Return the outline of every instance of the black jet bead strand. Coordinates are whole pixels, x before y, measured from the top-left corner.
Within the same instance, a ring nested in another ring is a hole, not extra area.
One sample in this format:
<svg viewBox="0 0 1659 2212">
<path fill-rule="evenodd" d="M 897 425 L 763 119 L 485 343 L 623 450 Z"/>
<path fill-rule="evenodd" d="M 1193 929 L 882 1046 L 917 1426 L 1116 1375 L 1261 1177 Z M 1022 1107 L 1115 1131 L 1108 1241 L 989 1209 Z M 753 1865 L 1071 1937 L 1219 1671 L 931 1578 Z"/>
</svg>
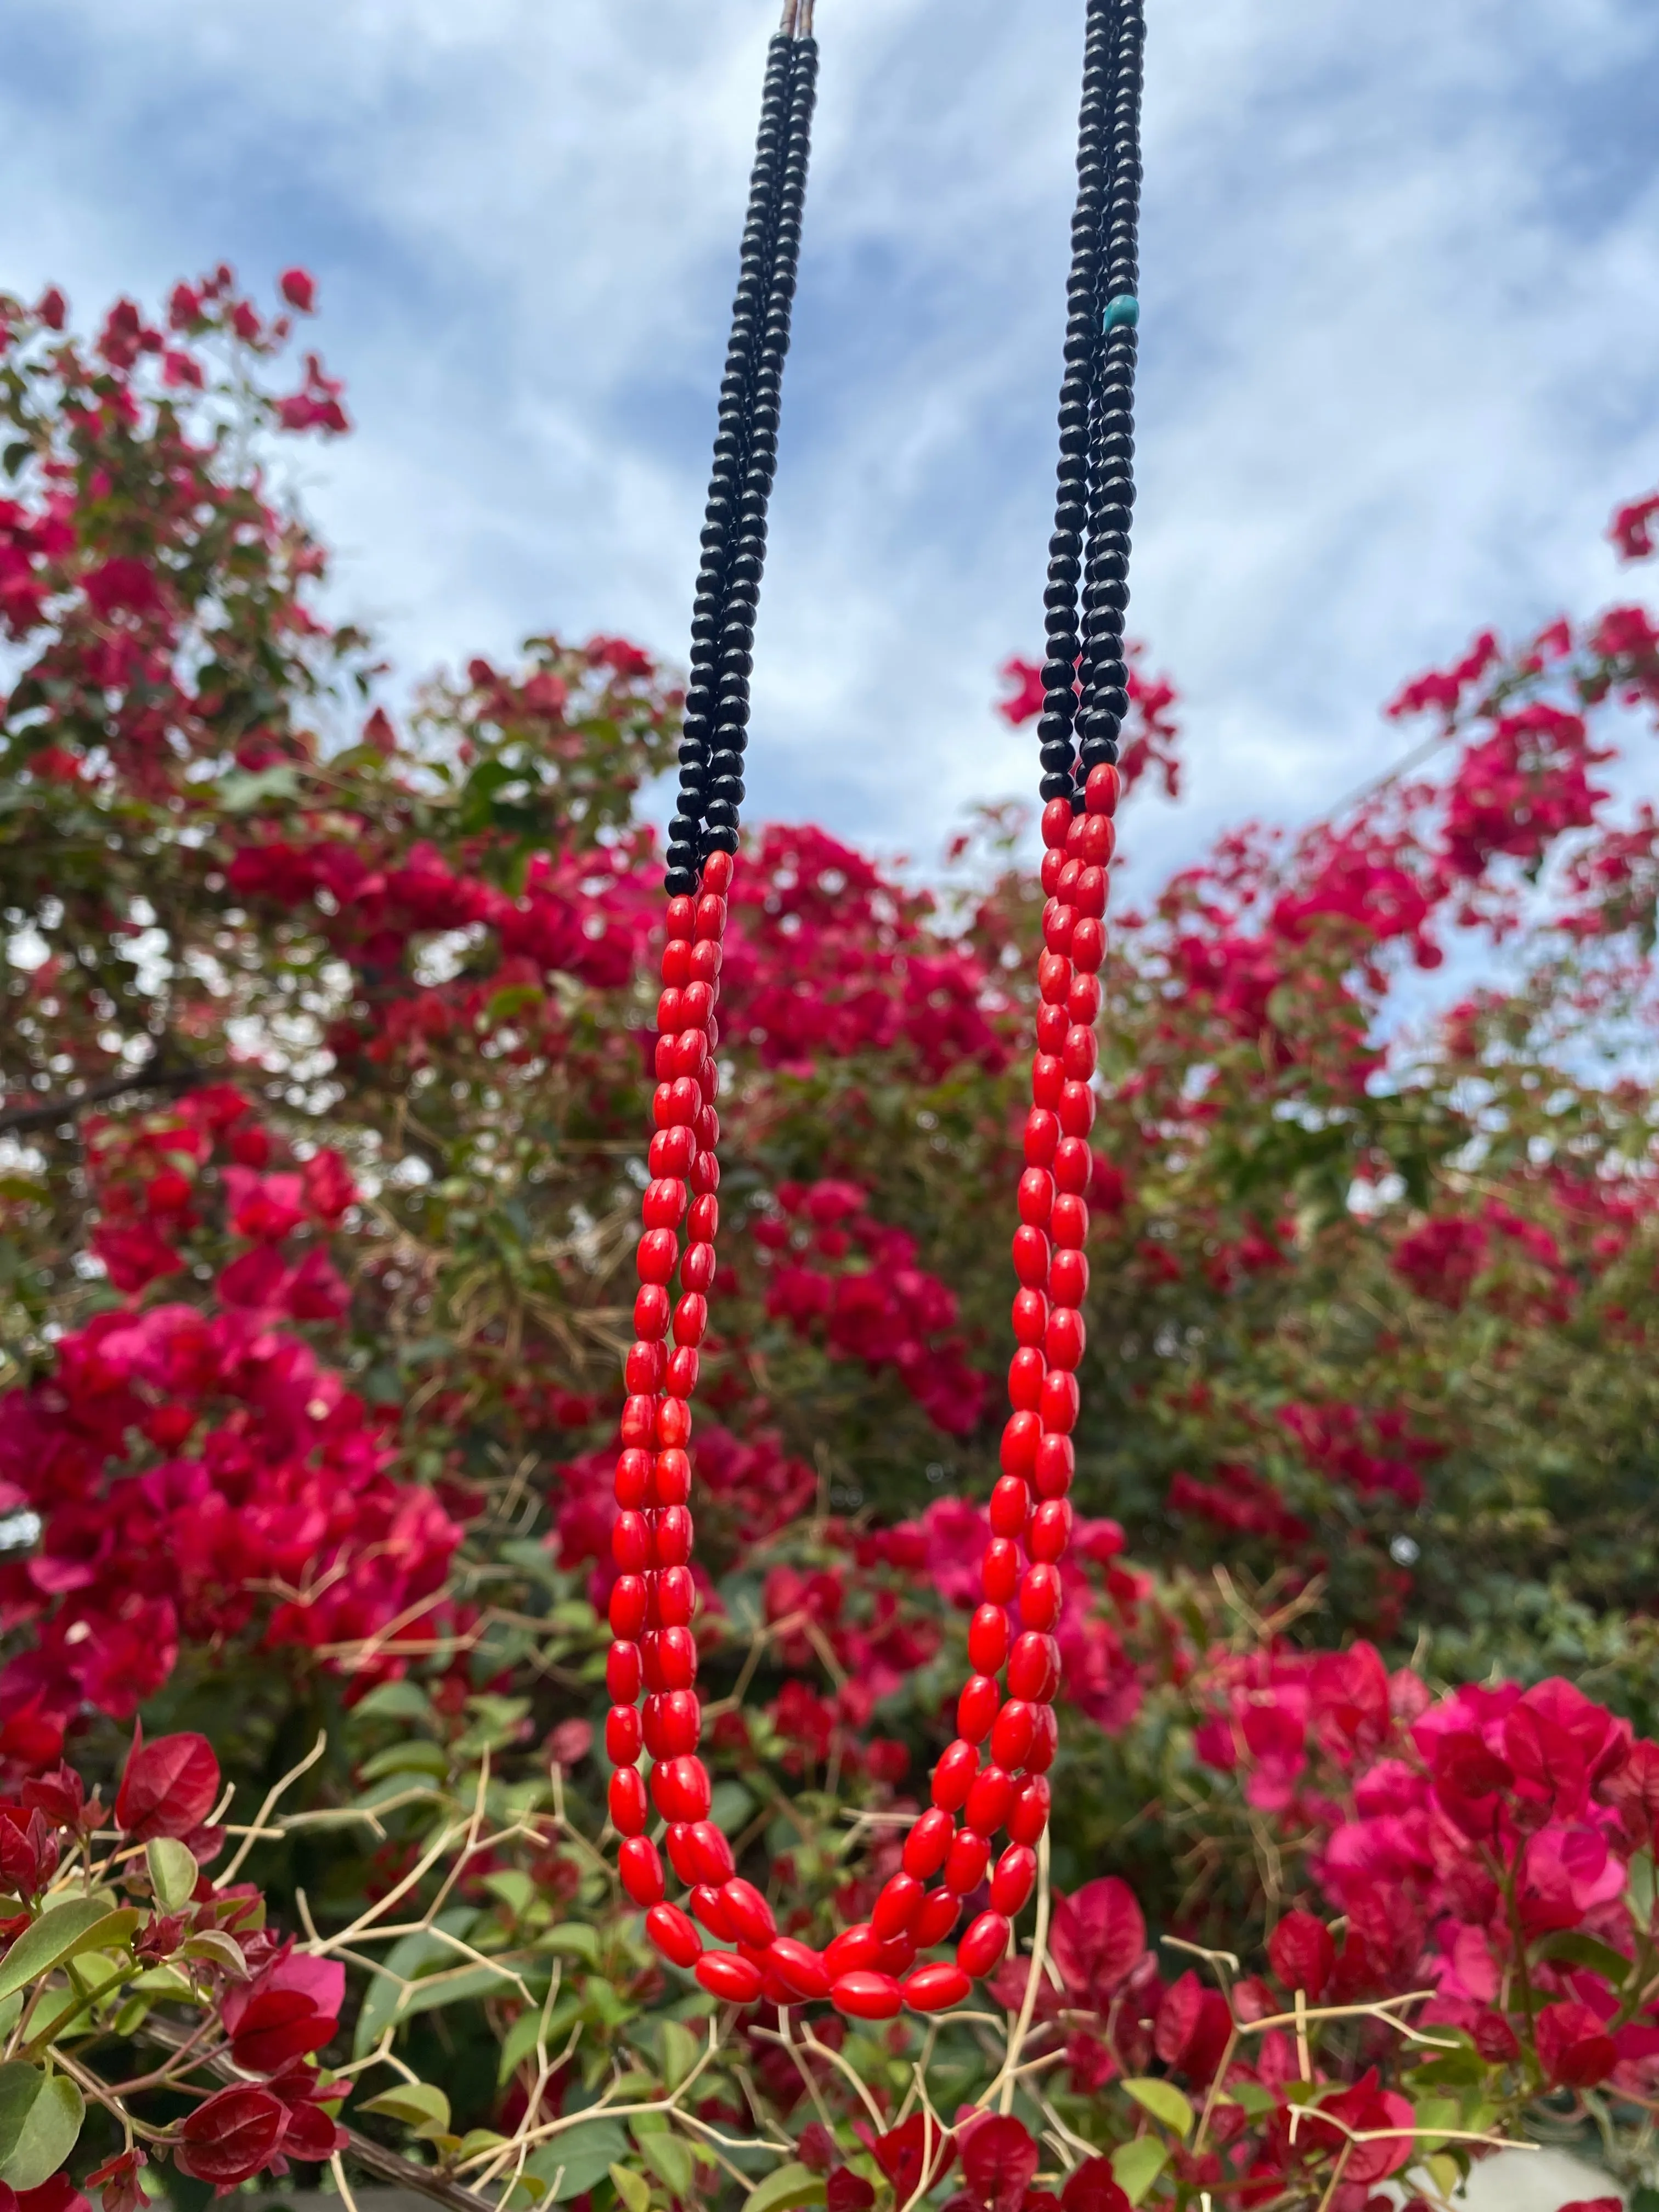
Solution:
<svg viewBox="0 0 1659 2212">
<path fill-rule="evenodd" d="M 1138 345 L 1138 304 L 1121 320 L 1126 303 L 1135 302 L 1139 279 L 1138 228 L 1141 173 L 1139 123 L 1144 73 L 1145 19 L 1142 0 L 1118 0 L 1112 48 L 1112 93 L 1106 167 L 1110 185 L 1101 241 L 1103 322 L 1091 443 L 1090 513 L 1084 605 L 1080 766 L 1084 779 L 1093 767 L 1117 760 L 1119 735 L 1127 708 L 1127 673 L 1123 640 L 1128 599 L 1128 568 L 1133 502 L 1133 396 Z"/>
<path fill-rule="evenodd" d="M 702 536 L 702 550 L 693 613 L 690 666 L 680 753 L 680 809 L 670 826 L 667 885 L 671 896 L 696 888 L 715 721 L 721 633 L 750 442 L 755 379 L 773 272 L 776 224 L 787 149 L 795 41 L 781 33 L 770 42 L 725 374 L 722 379 L 713 467 Z"/>
<path fill-rule="evenodd" d="M 1091 428 L 1101 333 L 1101 234 L 1106 204 L 1106 160 L 1114 80 L 1115 0 L 1090 0 L 1085 35 L 1085 73 L 1079 125 L 1078 196 L 1073 223 L 1073 258 L 1067 289 L 1067 325 L 1059 411 L 1060 441 L 1055 520 L 1044 598 L 1046 632 L 1042 709 L 1038 726 L 1043 799 L 1073 794 L 1077 666 L 1081 651 L 1079 600 L 1088 513 Z"/>
<path fill-rule="evenodd" d="M 772 274 L 753 386 L 750 441 L 723 623 L 708 800 L 698 860 L 716 850 L 736 852 L 749 719 L 754 628 L 765 554 L 769 501 L 775 476 L 782 374 L 789 347 L 818 64 L 817 42 L 809 36 L 796 40 L 787 130 L 776 216 Z"/>
</svg>

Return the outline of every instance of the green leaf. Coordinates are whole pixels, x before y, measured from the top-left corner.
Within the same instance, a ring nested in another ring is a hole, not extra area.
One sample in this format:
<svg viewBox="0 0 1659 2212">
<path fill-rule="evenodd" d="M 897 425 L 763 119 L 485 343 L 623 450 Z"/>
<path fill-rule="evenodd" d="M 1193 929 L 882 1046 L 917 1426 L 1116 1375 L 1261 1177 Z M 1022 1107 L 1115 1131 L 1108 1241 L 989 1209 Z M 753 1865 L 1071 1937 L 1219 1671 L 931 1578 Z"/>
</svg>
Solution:
<svg viewBox="0 0 1659 2212">
<path fill-rule="evenodd" d="M 733 1781 L 725 1780 L 716 1784 L 712 1795 L 710 1818 L 725 1834 L 733 1836 L 744 1826 L 755 1811 L 756 1800 L 744 1786 Z"/>
<path fill-rule="evenodd" d="M 682 2137 L 670 2133 L 653 2133 L 640 2137 L 636 2133 L 641 2154 L 675 2197 L 684 2199 L 690 2198 L 694 2182 L 694 2166 L 690 2149 Z"/>
<path fill-rule="evenodd" d="M 605 2178 L 613 2165 L 630 2156 L 629 2139 L 620 2122 L 596 2119 L 581 2124 L 556 2137 L 532 2154 L 526 2167 L 549 2185 L 550 2203 L 564 2203 L 586 2193 Z"/>
<path fill-rule="evenodd" d="M 184 1844 L 174 1838 L 157 1838 L 146 1845 L 146 1861 L 157 1902 L 167 1913 L 177 1912 L 191 1901 L 199 1874 L 197 1860 Z"/>
<path fill-rule="evenodd" d="M 827 2194 L 825 2179 L 799 2161 L 783 2166 L 757 2185 L 745 2201 L 744 2212 L 797 2212 L 797 2208 L 824 2204 Z"/>
<path fill-rule="evenodd" d="M 586 1923 L 568 1922 L 551 1927 L 537 1939 L 537 1948 L 574 1959 L 586 1965 L 598 1965 L 599 1942 L 598 1929 Z"/>
<path fill-rule="evenodd" d="M 419 1772 L 440 1780 L 447 1778 L 450 1769 L 450 1757 L 444 1747 L 422 1738 L 408 1738 L 391 1745 L 365 1761 L 361 1770 L 361 1779 L 368 1784 L 394 1773 Z"/>
<path fill-rule="evenodd" d="M 207 1929 L 189 1937 L 181 1948 L 181 1955 L 188 1959 L 204 1959 L 216 1964 L 239 1980 L 248 1979 L 248 1970 L 240 1948 L 233 1938 L 221 1930 Z"/>
<path fill-rule="evenodd" d="M 612 2163 L 608 2171 L 619 2202 L 627 2208 L 627 2212 L 647 2212 L 651 2193 L 649 2185 L 641 2175 L 617 2163 Z"/>
<path fill-rule="evenodd" d="M 1656 1902 L 1656 1892 L 1655 1859 L 1650 1852 L 1642 1851 L 1633 1855 L 1627 1866 L 1627 1900 L 1633 1916 L 1639 1925 L 1644 1928 L 1650 1924 Z"/>
<path fill-rule="evenodd" d="M 1167 2164 L 1170 2155 L 1170 2148 L 1152 2136 L 1143 2136 L 1120 2146 L 1111 2154 L 1111 2164 L 1115 2179 L 1133 2207 L 1139 2205 Z"/>
<path fill-rule="evenodd" d="M 671 2091 L 678 2087 L 688 2076 L 696 2064 L 702 2047 L 698 2039 L 683 2024 L 671 2019 L 664 2021 L 661 2034 L 664 2087 Z"/>
<path fill-rule="evenodd" d="M 77 2087 L 64 2074 L 47 2075 L 40 2067 L 14 2061 L 0 2066 L 0 2179 L 18 2191 L 37 2188 L 60 2168 L 79 2139 L 85 2105 Z"/>
<path fill-rule="evenodd" d="M 1163 2124 L 1183 2140 L 1191 2133 L 1195 2118 L 1192 2106 L 1183 2094 L 1173 2085 L 1158 2077 L 1126 2078 L 1121 2084 L 1124 2090 Z"/>
<path fill-rule="evenodd" d="M 450 2132 L 451 2112 L 449 2100 L 443 2089 L 423 2081 L 401 2082 L 355 2108 L 361 2112 L 395 2118 L 418 2134 Z"/>
<path fill-rule="evenodd" d="M 1545 1959 L 1571 1963 L 1602 1975 L 1615 1990 L 1621 1987 L 1630 1973 L 1632 1962 L 1618 1950 L 1577 1929 L 1553 1933 L 1538 1948 L 1537 1955 Z"/>
<path fill-rule="evenodd" d="M 299 797 L 299 787 L 293 769 L 283 764 L 255 774 L 238 771 L 226 775 L 217 786 L 222 804 L 232 814 L 248 811 L 269 799 L 295 800 Z"/>
<path fill-rule="evenodd" d="M 140 1915 L 131 1908 L 111 1911 L 104 1899 L 89 1898 L 72 1900 L 47 1911 L 19 1936 L 0 1963 L 0 1997 L 6 1996 L 81 1952 L 125 1943 L 138 1924 Z"/>
<path fill-rule="evenodd" d="M 405 1680 L 381 1684 L 364 1696 L 353 1709 L 353 1723 L 368 1719 L 387 1719 L 432 1723 L 434 1717 L 429 1698 L 416 1684 Z"/>
</svg>

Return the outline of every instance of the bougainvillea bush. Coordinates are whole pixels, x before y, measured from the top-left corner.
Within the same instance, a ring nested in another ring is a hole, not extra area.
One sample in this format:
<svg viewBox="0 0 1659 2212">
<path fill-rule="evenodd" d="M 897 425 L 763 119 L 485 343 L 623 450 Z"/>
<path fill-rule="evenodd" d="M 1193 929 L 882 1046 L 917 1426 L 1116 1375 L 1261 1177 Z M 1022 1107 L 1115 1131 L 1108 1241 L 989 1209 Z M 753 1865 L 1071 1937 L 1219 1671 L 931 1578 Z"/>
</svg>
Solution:
<svg viewBox="0 0 1659 2212">
<path fill-rule="evenodd" d="M 126 2212 L 260 2178 L 337 2191 L 392 2180 L 465 2212 L 537 2204 L 1117 2212 L 1126 2204 L 1376 2212 L 1401 2193 L 1432 2207 L 1500 2140 L 1567 2142 L 1638 2189 L 1659 2184 L 1659 1768 L 1650 1617 L 1659 1573 L 1659 1259 L 1652 1070 L 1659 816 L 1609 795 L 1653 741 L 1659 631 L 1634 601 L 1507 647 L 1492 635 L 1392 702 L 1410 769 L 1297 834 L 1245 826 L 1111 926 L 1088 1248 L 1091 1287 L 1051 1855 L 990 1997 L 932 2022 L 851 2023 L 817 2006 L 726 2010 L 652 1954 L 610 1870 L 604 1721 L 614 1459 L 653 1072 L 661 862 L 637 797 L 673 753 L 672 673 L 625 641 L 535 638 L 506 666 L 479 658 L 389 712 L 372 641 L 330 613 L 325 554 L 283 491 L 295 441 L 348 432 L 342 387 L 293 337 L 313 287 L 293 270 L 272 311 L 223 270 L 75 336 L 62 298 L 0 302 L 0 2185 L 38 2212 Z M 762 829 L 739 861 L 722 983 L 722 1259 L 702 1359 L 697 1627 L 716 1819 L 788 1930 L 826 1941 L 893 1872 L 950 1735 L 994 1469 L 1041 896 L 1012 806 L 970 824 L 927 889 L 811 826 Z M 1123 766 L 1132 793 L 1180 782 L 1176 695 L 1143 672 Z M 1651 555 L 1657 497 L 1615 519 L 1623 558 Z M 1030 719 L 1030 671 L 1013 662 L 1009 721 Z"/>
</svg>

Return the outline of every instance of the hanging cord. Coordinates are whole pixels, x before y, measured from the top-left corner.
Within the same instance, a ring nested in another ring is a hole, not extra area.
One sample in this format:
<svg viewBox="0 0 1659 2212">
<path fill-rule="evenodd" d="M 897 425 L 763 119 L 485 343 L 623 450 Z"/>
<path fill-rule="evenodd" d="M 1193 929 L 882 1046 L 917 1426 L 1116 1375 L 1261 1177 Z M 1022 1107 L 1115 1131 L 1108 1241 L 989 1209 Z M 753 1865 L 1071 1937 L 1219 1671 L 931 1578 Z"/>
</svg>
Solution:
<svg viewBox="0 0 1659 2212">
<path fill-rule="evenodd" d="M 770 46 L 717 431 L 692 629 L 693 646 L 680 759 L 680 808 L 670 828 L 666 888 L 672 896 L 696 890 L 709 853 L 737 850 L 755 623 L 765 553 L 768 507 L 775 472 L 781 376 L 789 343 L 817 65 L 816 41 L 792 35 L 802 11 L 794 0 Z"/>
<path fill-rule="evenodd" d="M 1091 767 L 1116 759 L 1116 740 L 1127 702 L 1122 637 L 1132 501 L 1133 400 L 1139 159 L 1139 135 L 1144 17 L 1139 0 L 1089 0 L 1077 163 L 1079 178 L 1060 411 L 1058 495 L 1045 598 L 1047 639 L 1043 710 L 1038 723 L 1042 799 L 1069 797 L 1081 805 L 1081 785 Z M 1074 749 L 1079 736 L 1085 743 L 1080 763 Z"/>
</svg>

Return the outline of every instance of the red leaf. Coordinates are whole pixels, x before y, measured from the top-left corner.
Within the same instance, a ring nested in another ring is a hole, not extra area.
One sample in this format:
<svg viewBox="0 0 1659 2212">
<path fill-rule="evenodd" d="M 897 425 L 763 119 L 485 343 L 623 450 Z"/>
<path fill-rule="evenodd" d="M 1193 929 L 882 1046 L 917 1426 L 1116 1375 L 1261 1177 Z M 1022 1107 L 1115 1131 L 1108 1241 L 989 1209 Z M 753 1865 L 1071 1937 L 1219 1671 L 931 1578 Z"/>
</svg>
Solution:
<svg viewBox="0 0 1659 2212">
<path fill-rule="evenodd" d="M 141 1729 L 136 1724 L 133 1745 L 116 1800 L 115 1815 L 118 1825 L 140 1842 L 162 1837 L 185 1838 L 202 1826 L 216 1802 L 220 1790 L 220 1768 L 208 1740 L 198 1734 L 179 1734 L 143 1744 Z"/>
<path fill-rule="evenodd" d="M 266 2089 L 233 2086 L 207 2099 L 182 2122 L 174 2154 L 176 2163 L 185 2173 L 223 2187 L 236 2185 L 258 2172 L 278 2151 L 288 2127 L 288 2112 L 283 2104 Z"/>
<path fill-rule="evenodd" d="M 967 2137 L 962 2153 L 963 2172 L 968 2188 L 990 2212 L 1016 2212 L 1041 2162 L 1037 2147 L 1023 2124 L 1011 2116 L 995 2116 L 980 2122 Z"/>
<path fill-rule="evenodd" d="M 844 2165 L 829 2175 L 826 2185 L 826 2212 L 869 2212 L 875 2201 L 875 2190 L 868 2181 Z"/>
<path fill-rule="evenodd" d="M 1056 1905 L 1050 1939 L 1050 1952 L 1073 1996 L 1088 1999 L 1097 2010 L 1103 2011 L 1109 1998 L 1138 1965 L 1146 1950 L 1146 1923 L 1132 1890 L 1119 1878 L 1109 1877 L 1088 1884 Z"/>
<path fill-rule="evenodd" d="M 1284 1916 L 1269 1939 L 1267 1948 L 1273 1972 L 1283 1986 L 1291 1992 L 1300 1990 L 1310 2002 L 1316 2002 L 1326 1987 L 1335 1966 L 1335 1946 L 1328 1929 L 1315 1916 L 1297 1909 Z"/>
<path fill-rule="evenodd" d="M 1060 2199 L 1065 2212 L 1131 2212 L 1130 2201 L 1115 2178 L 1109 2160 L 1102 2155 L 1087 2160 L 1074 2171 L 1066 2183 Z"/>
</svg>

